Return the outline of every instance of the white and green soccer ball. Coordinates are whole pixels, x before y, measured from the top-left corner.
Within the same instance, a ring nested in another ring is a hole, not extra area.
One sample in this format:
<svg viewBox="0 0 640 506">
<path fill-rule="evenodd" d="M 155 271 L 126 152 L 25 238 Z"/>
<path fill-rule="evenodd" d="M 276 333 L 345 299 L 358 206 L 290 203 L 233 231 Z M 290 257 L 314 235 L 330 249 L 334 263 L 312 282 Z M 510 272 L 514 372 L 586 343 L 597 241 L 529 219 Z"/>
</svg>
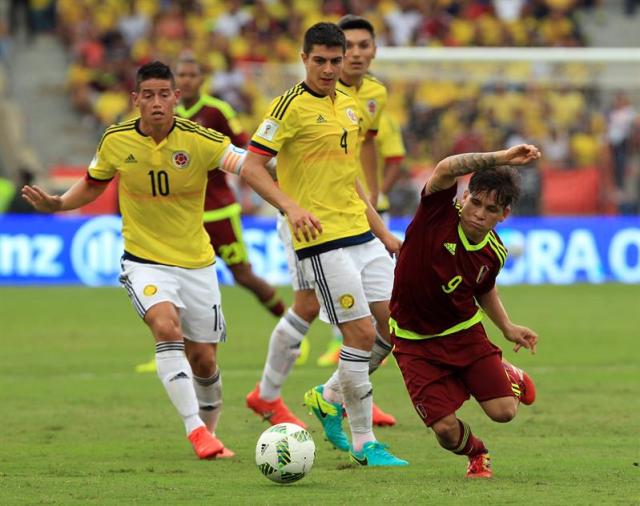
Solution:
<svg viewBox="0 0 640 506">
<path fill-rule="evenodd" d="M 315 444 L 309 432 L 294 423 L 280 423 L 269 428 L 262 433 L 256 445 L 256 463 L 261 473 L 269 479 L 277 483 L 290 483 L 300 480 L 311 470 L 315 456 Z"/>
</svg>

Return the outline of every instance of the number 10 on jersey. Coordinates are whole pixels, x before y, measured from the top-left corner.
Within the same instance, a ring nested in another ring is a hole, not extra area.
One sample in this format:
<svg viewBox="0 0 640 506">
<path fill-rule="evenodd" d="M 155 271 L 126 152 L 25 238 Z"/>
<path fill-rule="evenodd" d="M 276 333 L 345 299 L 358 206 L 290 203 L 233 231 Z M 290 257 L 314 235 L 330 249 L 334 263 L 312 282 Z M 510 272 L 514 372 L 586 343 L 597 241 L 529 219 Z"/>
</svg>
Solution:
<svg viewBox="0 0 640 506">
<path fill-rule="evenodd" d="M 151 192 L 152 196 L 166 196 L 170 194 L 169 178 L 167 172 L 163 170 L 158 171 L 157 174 L 154 170 L 150 170 L 148 174 L 150 178 L 150 184 Z"/>
</svg>

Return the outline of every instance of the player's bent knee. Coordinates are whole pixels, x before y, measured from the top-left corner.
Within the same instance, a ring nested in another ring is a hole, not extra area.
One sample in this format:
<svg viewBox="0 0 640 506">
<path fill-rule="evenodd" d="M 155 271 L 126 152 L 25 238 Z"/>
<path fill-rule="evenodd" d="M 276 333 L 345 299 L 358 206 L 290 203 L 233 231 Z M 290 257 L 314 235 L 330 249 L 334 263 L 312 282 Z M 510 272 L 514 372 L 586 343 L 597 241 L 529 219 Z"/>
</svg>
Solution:
<svg viewBox="0 0 640 506">
<path fill-rule="evenodd" d="M 502 423 L 506 423 L 512 421 L 516 416 L 516 408 L 515 407 L 511 408 L 508 408 L 493 414 L 489 415 L 494 422 Z"/>
<path fill-rule="evenodd" d="M 295 293 L 295 298 L 292 307 L 293 311 L 301 318 L 307 322 L 310 323 L 316 319 L 320 310 L 320 306 L 314 291 L 303 290 Z"/>
<path fill-rule="evenodd" d="M 491 419 L 496 422 L 501 423 L 505 423 L 509 422 L 515 418 L 517 411 L 517 409 L 514 402 L 514 404 L 510 406 L 508 405 L 502 406 L 498 409 L 489 413 L 488 414 Z"/>
<path fill-rule="evenodd" d="M 156 341 L 182 341 L 182 336 L 180 326 L 178 322 L 170 318 L 163 318 L 155 320 L 149 324 Z"/>
<path fill-rule="evenodd" d="M 459 433 L 459 423 L 455 415 L 450 415 L 435 422 L 431 425 L 431 428 L 434 432 L 440 444 L 446 447 L 448 447 L 455 444 L 458 439 Z"/>
</svg>

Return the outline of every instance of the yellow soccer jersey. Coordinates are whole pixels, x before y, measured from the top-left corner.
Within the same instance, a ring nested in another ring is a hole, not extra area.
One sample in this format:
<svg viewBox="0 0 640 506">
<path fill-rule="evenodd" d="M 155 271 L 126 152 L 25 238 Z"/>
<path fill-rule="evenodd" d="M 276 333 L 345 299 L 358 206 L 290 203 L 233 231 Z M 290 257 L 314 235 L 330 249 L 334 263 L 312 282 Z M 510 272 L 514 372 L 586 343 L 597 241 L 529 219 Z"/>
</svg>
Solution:
<svg viewBox="0 0 640 506">
<path fill-rule="evenodd" d="M 346 93 L 352 97 L 357 102 L 358 106 L 360 130 L 360 139 L 363 140 L 368 131 L 377 132 L 379 128 L 381 114 L 385 107 L 387 102 L 387 91 L 385 86 L 378 80 L 370 75 L 365 75 L 361 86 L 358 90 L 355 86 L 350 86 L 339 80 L 337 84 L 337 89 Z"/>
<path fill-rule="evenodd" d="M 281 189 L 303 207 L 315 215 L 321 222 L 324 231 L 314 241 L 300 242 L 294 238 L 294 247 L 300 258 L 332 249 L 361 243 L 373 238 L 365 214 L 365 204 L 356 192 L 355 183 L 359 168 L 359 152 L 357 103 L 345 93 L 337 91 L 334 102 L 329 96 L 321 96 L 312 91 L 305 83 L 300 83 L 273 101 L 259 128 L 253 135 L 249 149 L 263 155 L 278 156 L 277 175 Z"/>
<path fill-rule="evenodd" d="M 378 154 L 377 173 L 379 187 L 381 187 L 384 179 L 385 170 L 388 163 L 392 162 L 401 161 L 406 155 L 406 151 L 402 137 L 402 133 L 398 122 L 386 110 L 381 115 L 378 133 L 375 140 Z M 377 210 L 383 212 L 389 210 L 389 201 L 387 196 L 381 194 L 378 203 Z"/>
<path fill-rule="evenodd" d="M 358 90 L 355 86 L 350 86 L 339 80 L 336 88 L 348 94 L 357 102 L 360 127 L 359 138 L 361 143 L 363 141 L 368 132 L 378 133 L 381 115 L 387 103 L 387 91 L 385 86 L 373 76 L 365 75 L 361 86 Z M 367 187 L 359 157 L 358 161 L 360 173 L 359 177 L 365 188 Z"/>
<path fill-rule="evenodd" d="M 98 146 L 97 152 L 88 170 L 88 182 L 105 182 L 110 180 L 118 173 L 120 208 L 122 214 L 124 245 L 126 253 L 151 262 L 188 268 L 201 268 L 214 262 L 214 253 L 202 221 L 205 190 L 209 171 L 218 167 L 224 151 L 230 142 L 228 137 L 187 120 L 175 118 L 173 128 L 165 139 L 158 144 L 140 131 L 138 118 L 130 121 L 113 125 L 106 130 Z"/>
</svg>

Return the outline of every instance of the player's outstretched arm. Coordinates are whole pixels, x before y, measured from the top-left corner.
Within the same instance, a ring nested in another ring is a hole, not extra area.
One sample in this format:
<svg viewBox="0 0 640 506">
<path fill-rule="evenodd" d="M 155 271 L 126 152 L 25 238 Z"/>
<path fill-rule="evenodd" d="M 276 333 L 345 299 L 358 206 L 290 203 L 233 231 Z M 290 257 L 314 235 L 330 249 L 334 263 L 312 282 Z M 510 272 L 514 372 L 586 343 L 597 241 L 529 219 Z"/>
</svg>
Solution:
<svg viewBox="0 0 640 506">
<path fill-rule="evenodd" d="M 293 229 L 293 233 L 297 240 L 303 240 L 308 241 L 317 237 L 323 231 L 320 222 L 313 214 L 302 208 L 292 199 L 288 195 L 281 191 L 265 167 L 272 158 L 249 151 L 246 155 L 244 163 L 240 172 L 240 176 L 265 200 L 278 209 L 285 213 Z"/>
<path fill-rule="evenodd" d="M 22 197 L 38 211 L 48 213 L 72 210 L 83 206 L 95 200 L 106 188 L 108 184 L 89 184 L 85 178 L 79 180 L 66 192 L 62 196 L 52 195 L 49 194 L 37 186 L 31 186 L 27 185 L 22 188 Z"/>
<path fill-rule="evenodd" d="M 425 194 L 430 194 L 450 188 L 455 184 L 457 177 L 501 165 L 525 165 L 539 158 L 541 153 L 535 145 L 521 144 L 506 150 L 482 153 L 468 153 L 450 156 L 439 162 L 425 188 Z"/>
<path fill-rule="evenodd" d="M 498 294 L 497 288 L 494 286 L 490 291 L 477 297 L 478 301 L 482 308 L 492 321 L 500 330 L 506 339 L 516 344 L 513 350 L 517 352 L 520 348 L 526 348 L 535 354 L 538 337 L 534 331 L 526 327 L 514 324 L 509 318 L 505 308 Z"/>
<path fill-rule="evenodd" d="M 372 231 L 382 242 L 390 253 L 394 255 L 398 255 L 402 242 L 402 241 L 390 232 L 382 219 L 368 198 L 362 186 L 358 180 L 356 180 L 356 189 L 360 197 L 364 202 L 367 207 L 366 212 L 367 219 Z"/>
</svg>

